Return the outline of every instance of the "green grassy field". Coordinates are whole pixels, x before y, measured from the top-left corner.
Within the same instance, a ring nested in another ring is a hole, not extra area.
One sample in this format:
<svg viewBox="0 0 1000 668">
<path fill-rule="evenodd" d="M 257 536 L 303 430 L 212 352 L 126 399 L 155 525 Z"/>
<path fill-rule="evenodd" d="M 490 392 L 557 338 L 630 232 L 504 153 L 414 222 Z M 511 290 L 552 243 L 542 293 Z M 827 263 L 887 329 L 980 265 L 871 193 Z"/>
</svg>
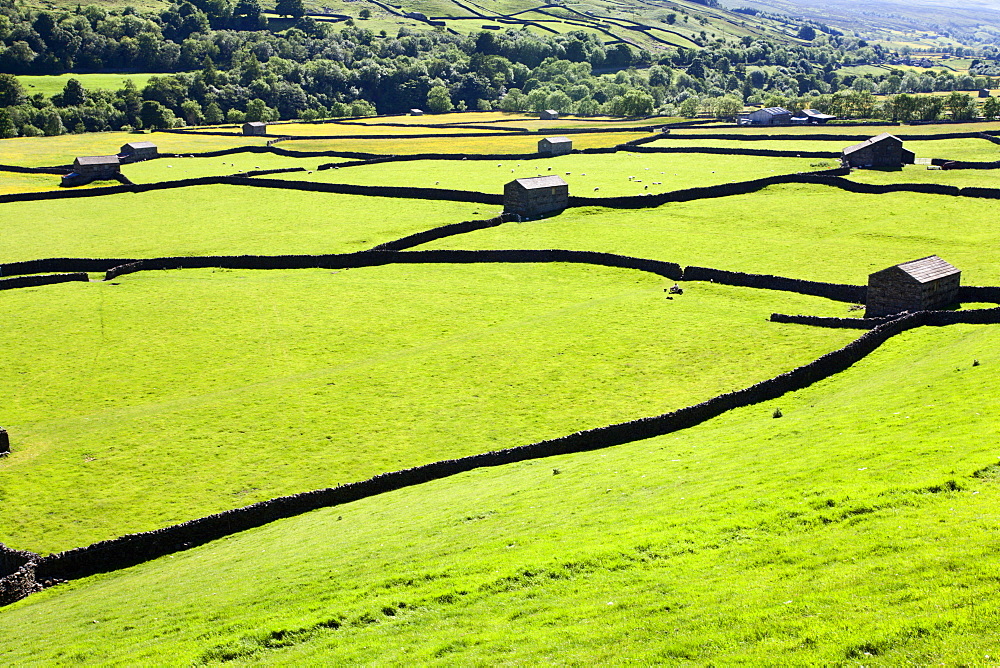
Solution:
<svg viewBox="0 0 1000 668">
<path fill-rule="evenodd" d="M 0 234 L 5 242 L 0 249 L 0 263 L 46 257 L 158 257 L 167 255 L 300 254 L 334 253 L 360 251 L 428 228 L 467 220 L 487 218 L 488 210 L 480 205 L 450 202 L 365 197 L 219 185 L 89 198 L 3 204 L 0 219 Z"/>
<path fill-rule="evenodd" d="M 981 250 L 996 243 L 997 231 L 983 222 L 996 217 L 1000 203 L 990 200 L 904 193 L 877 195 L 852 194 L 830 187 L 794 184 L 769 187 L 757 193 L 665 205 L 653 209 L 619 210 L 591 207 L 570 209 L 555 217 L 521 224 L 510 224 L 431 242 L 421 248 L 562 248 L 611 252 L 723 269 L 781 275 L 805 279 L 864 284 L 868 274 L 891 264 L 936 254 L 962 268 L 964 284 L 993 285 L 1000 283 L 1000 261 Z"/>
<path fill-rule="evenodd" d="M 57 587 L 7 609 L 0 616 L 1 658 L 8 663 L 42 662 L 203 664 L 235 660 L 247 664 L 576 663 L 931 664 L 991 664 L 997 642 L 996 560 L 999 489 L 995 478 L 971 476 L 996 461 L 996 328 L 958 327 L 918 330 L 902 335 L 844 374 L 768 404 L 745 408 L 685 432 L 600 451 L 479 471 L 280 522 L 138 567 Z M 900 383 L 900 376 L 921 378 L 919 383 Z M 777 406 L 786 417 L 771 419 Z"/>
<path fill-rule="evenodd" d="M 291 158 L 270 154 L 252 154 L 246 153 L 207 158 L 189 157 L 175 157 L 144 161 L 123 166 L 122 173 L 135 183 L 146 183 L 220 175 L 230 175 L 249 171 L 300 167 L 309 170 L 314 170 L 321 164 L 342 161 L 337 158 Z M 294 177 L 305 173 L 290 173 L 289 176 Z"/>
<path fill-rule="evenodd" d="M 29 95 L 40 93 L 48 97 L 62 92 L 68 79 L 76 79 L 88 90 L 104 89 L 109 90 L 118 90 L 124 87 L 126 81 L 132 80 L 139 89 L 144 87 L 150 78 L 158 75 L 145 73 L 124 73 L 86 74 L 68 73 L 59 75 L 21 75 L 17 77 Z"/>
<path fill-rule="evenodd" d="M 117 154 L 124 143 L 139 141 L 151 141 L 156 144 L 161 152 L 180 153 L 213 151 L 244 146 L 262 146 L 266 144 L 267 137 L 225 137 L 201 135 L 194 133 L 169 133 L 159 132 L 150 134 L 115 132 L 72 134 L 49 137 L 0 139 L 0 164 L 31 167 L 69 165 L 79 156 Z"/>
<path fill-rule="evenodd" d="M 311 174 L 293 173 L 277 175 L 283 179 L 373 185 L 393 185 L 465 189 L 485 192 L 502 193 L 504 185 L 512 179 L 557 174 L 569 183 L 571 194 L 587 196 L 618 196 L 665 192 L 689 187 L 713 185 L 774 175 L 816 170 L 816 159 L 772 158 L 694 154 L 634 154 L 622 151 L 611 155 L 569 155 L 548 159 L 517 161 L 419 161 L 369 165 L 320 171 Z M 831 168 L 835 161 L 828 161 Z"/>
<path fill-rule="evenodd" d="M 17 445 L 14 454 L 0 464 L 0 489 L 19 514 L 4 522 L 2 543 L 40 550 L 63 549 L 138 530 L 146 530 L 284 494 L 366 478 L 383 471 L 530 442 L 684 406 L 785 371 L 857 336 L 855 331 L 814 330 L 765 322 L 771 310 L 838 312 L 844 307 L 818 299 L 704 285 L 691 287 L 683 300 L 665 301 L 663 278 L 638 272 L 574 266 L 403 266 L 344 271 L 250 272 L 187 270 L 125 276 L 110 284 L 78 284 L 0 294 L 5 311 L 25 314 L 3 332 L 3 372 L 14 379 L 1 390 L 7 427 Z M 737 331 L 747 339 L 719 355 Z M 118 484 L 93 493 L 110 476 Z"/>
<path fill-rule="evenodd" d="M 304 151 L 345 151 L 364 152 L 387 155 L 392 154 L 451 153 L 533 153 L 537 151 L 538 140 L 551 133 L 541 133 L 537 136 L 525 135 L 511 136 L 506 133 L 498 133 L 494 136 L 484 137 L 440 137 L 401 139 L 387 137 L 383 139 L 345 139 L 299 140 L 283 142 L 277 145 L 286 149 Z M 604 132 L 572 135 L 575 149 L 609 147 L 649 136 L 649 132 Z M 559 131 L 552 131 L 554 136 Z"/>
<path fill-rule="evenodd" d="M 1000 642 L 997 576 L 997 326 L 922 328 L 892 340 L 845 372 L 778 400 L 735 411 L 683 432 L 604 450 L 478 471 L 272 524 L 129 569 L 65 584 L 0 610 L 0 664 L 638 664 L 752 665 L 994 664 Z M 10 433 L 13 454 L 0 460 L 0 543 L 46 553 L 412 465 L 518 445 L 629 419 L 655 415 L 786 372 L 860 336 L 860 332 L 769 323 L 770 312 L 858 317 L 848 304 L 765 290 L 685 283 L 684 294 L 667 301 L 664 289 L 673 282 L 647 273 L 574 264 L 392 265 L 363 270 L 158 270 L 90 282 L 0 292 L 0 424 Z M 1000 201 L 903 193 L 867 196 L 815 185 L 774 186 L 752 194 L 629 210 L 586 207 L 439 240 L 421 247 L 602 250 L 681 263 L 826 281 L 863 284 L 871 270 L 936 253 L 962 269 L 962 284 L 1000 284 L 1000 263 L 990 253 Z M 0 263 L 36 258 L 352 252 L 436 226 L 495 215 L 500 207 L 219 185 L 80 199 L 0 204 Z M 273 157 L 166 158 L 127 166 L 123 172 L 138 183 L 302 165 L 292 179 L 498 191 L 512 177 L 558 174 L 570 182 L 572 195 L 634 195 L 832 167 L 834 159 L 633 153 L 570 156 L 532 161 L 421 161 L 315 171 L 332 159 Z M 263 143 L 264 138 L 114 133 L 0 141 L 3 164 L 63 165 L 74 156 L 115 152 L 126 141 L 151 138 L 164 152 L 189 152 Z M 537 137 L 288 141 L 282 147 L 383 153 L 534 151 Z M 778 128 L 802 141 L 758 142 L 683 139 L 683 130 L 658 143 L 671 145 L 840 150 L 842 142 L 810 139 L 809 133 L 876 134 L 881 128 Z M 993 187 L 994 171 L 856 170 L 849 178 L 868 183 L 931 182 Z M 919 157 L 989 159 L 994 146 L 982 140 L 928 140 L 907 142 Z M 379 133 L 388 127 L 361 123 L 440 120 L 487 123 L 511 118 L 497 112 L 319 125 Z M 59 177 L 0 173 L 0 192 L 30 191 Z M 987 130 L 1000 123 L 886 128 L 897 134 Z M 574 135 L 574 147 L 613 145 L 648 133 Z"/>
</svg>

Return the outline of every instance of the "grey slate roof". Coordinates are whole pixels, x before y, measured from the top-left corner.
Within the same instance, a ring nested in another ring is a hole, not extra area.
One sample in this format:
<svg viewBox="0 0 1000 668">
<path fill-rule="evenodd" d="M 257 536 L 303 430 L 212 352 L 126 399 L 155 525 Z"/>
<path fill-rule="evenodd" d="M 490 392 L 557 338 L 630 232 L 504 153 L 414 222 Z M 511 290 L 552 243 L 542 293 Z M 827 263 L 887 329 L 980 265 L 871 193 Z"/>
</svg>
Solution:
<svg viewBox="0 0 1000 668">
<path fill-rule="evenodd" d="M 801 113 L 808 117 L 816 119 L 822 119 L 831 120 L 836 118 L 836 116 L 819 112 L 813 109 L 803 109 Z"/>
<path fill-rule="evenodd" d="M 568 185 L 561 177 L 554 176 L 545 176 L 516 179 L 515 182 L 524 188 L 529 190 L 553 187 L 564 186 Z"/>
<path fill-rule="evenodd" d="M 552 137 L 546 137 L 542 140 L 547 141 L 553 144 L 567 143 L 571 143 L 571 139 L 561 136 L 556 136 Z"/>
<path fill-rule="evenodd" d="M 770 115 L 775 115 L 790 114 L 791 112 L 781 107 L 772 107 L 759 110 Z"/>
<path fill-rule="evenodd" d="M 896 137 L 888 133 L 881 133 L 881 134 L 859 143 L 848 147 L 842 151 L 846 155 L 857 151 L 890 138 L 902 143 L 903 142 Z"/>
<path fill-rule="evenodd" d="M 263 122 L 248 122 L 244 124 L 253 127 L 266 127 L 267 124 Z"/>
<path fill-rule="evenodd" d="M 133 150 L 144 149 L 148 148 L 157 149 L 156 145 L 152 142 L 146 141 L 142 141 L 140 142 L 130 142 L 124 145 L 121 149 L 125 149 L 127 147 Z"/>
<path fill-rule="evenodd" d="M 114 164 L 116 165 L 121 164 L 117 155 L 110 155 L 106 156 L 82 156 L 76 158 L 76 164 L 81 165 L 97 165 Z"/>
<path fill-rule="evenodd" d="M 959 269 L 935 255 L 897 265 L 897 267 L 906 273 L 920 283 L 927 283 L 941 278 L 959 273 Z"/>
</svg>

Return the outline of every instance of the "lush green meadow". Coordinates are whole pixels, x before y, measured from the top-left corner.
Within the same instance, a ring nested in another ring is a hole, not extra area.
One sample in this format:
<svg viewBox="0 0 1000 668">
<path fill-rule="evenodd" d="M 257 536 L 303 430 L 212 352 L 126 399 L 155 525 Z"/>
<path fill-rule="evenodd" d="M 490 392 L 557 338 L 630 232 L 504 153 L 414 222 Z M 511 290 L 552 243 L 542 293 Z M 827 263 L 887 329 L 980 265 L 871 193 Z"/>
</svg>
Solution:
<svg viewBox="0 0 1000 668">
<path fill-rule="evenodd" d="M 908 165 L 900 170 L 885 171 L 879 170 L 857 170 L 852 173 L 849 178 L 855 181 L 884 185 L 896 183 L 931 183 L 949 185 L 959 187 L 1000 188 L 1000 170 L 992 169 L 945 170 L 929 168 L 925 165 Z"/>
<path fill-rule="evenodd" d="M 107 132 L 103 133 L 69 134 L 51 137 L 0 139 L 0 164 L 31 167 L 69 165 L 79 156 L 106 155 L 117 154 L 123 144 L 138 141 L 153 141 L 162 153 L 188 153 L 213 151 L 252 145 L 262 146 L 266 144 L 266 137 L 227 137 L 204 135 L 193 133 L 171 133 L 163 132 L 148 134 L 140 133 Z"/>
<path fill-rule="evenodd" d="M 635 271 L 546 265 L 396 266 L 345 271 L 241 271 L 183 270 L 123 276 L 112 283 L 74 284 L 0 294 L 5 312 L 20 314 L 3 330 L 0 363 L 5 382 L 0 399 L 16 451 L 0 464 L 0 490 L 18 513 L 4 522 L 2 542 L 30 549 L 63 549 L 136 530 L 146 530 L 276 496 L 366 478 L 383 471 L 545 439 L 583 429 L 672 410 L 786 371 L 858 336 L 856 331 L 814 330 L 766 322 L 772 310 L 840 313 L 844 305 L 801 296 L 700 285 L 673 301 L 664 300 L 663 278 Z M 95 492 L 108 477 L 118 483 Z"/>
<path fill-rule="evenodd" d="M 597 207 L 572 208 L 552 218 L 519 224 L 513 223 L 432 242 L 420 248 L 492 249 L 497 248 L 562 248 L 610 252 L 730 270 L 781 275 L 804 279 L 865 284 L 869 273 L 895 263 L 936 254 L 962 268 L 964 284 L 1000 285 L 1000 260 L 982 249 L 994 246 L 1000 235 L 990 223 L 1000 212 L 1000 201 L 907 193 L 877 195 L 855 194 L 826 186 L 793 184 L 773 186 L 752 194 L 666 204 L 653 209 L 615 210 Z"/>
<path fill-rule="evenodd" d="M 453 160 L 445 161 L 429 160 L 367 165 L 319 171 L 310 174 L 294 173 L 280 174 L 277 178 L 364 185 L 388 185 L 451 188 L 502 194 L 504 185 L 512 179 L 557 174 L 569 184 L 571 194 L 583 196 L 634 196 L 700 186 L 708 186 L 769 176 L 815 170 L 815 159 L 750 157 L 703 154 L 638 154 L 621 151 L 611 155 L 604 154 L 566 155 L 553 158 L 518 161 Z"/>
<path fill-rule="evenodd" d="M 462 153 L 533 153 L 537 151 L 537 141 L 549 133 L 541 133 L 537 136 L 511 135 L 502 132 L 488 137 L 457 137 L 398 139 L 387 137 L 383 139 L 345 139 L 299 140 L 283 142 L 277 145 L 287 149 L 306 151 L 349 151 L 381 154 Z M 636 139 L 648 137 L 649 132 L 597 132 L 582 134 L 574 134 L 572 138 L 574 149 L 611 147 Z"/>
<path fill-rule="evenodd" d="M 68 73 L 59 75 L 22 75 L 17 78 L 30 96 L 39 92 L 48 97 L 62 92 L 69 79 L 76 79 L 88 90 L 104 89 L 109 90 L 118 90 L 124 88 L 126 81 L 132 80 L 139 89 L 143 88 L 151 77 L 157 75 L 146 73 Z"/>
<path fill-rule="evenodd" d="M 991 664 L 996 655 L 998 620 L 996 565 L 999 490 L 996 477 L 974 478 L 973 473 L 997 463 L 997 329 L 959 326 L 906 332 L 842 375 L 767 404 L 744 408 L 690 430 L 614 448 L 475 472 L 284 521 L 117 573 L 82 580 L 38 594 L 0 613 L 0 658 L 8 663 L 211 663 L 234 660 L 252 664 L 708 663 L 795 664 Z"/>
<path fill-rule="evenodd" d="M 242 254 L 316 254 L 360 251 L 428 228 L 468 220 L 486 218 L 493 214 L 481 205 L 454 202 L 365 197 L 236 186 L 215 185 L 133 194 L 129 193 L 88 198 L 2 204 L 0 219 L 0 263 L 48 257 L 155 257 L 181 255 Z"/>
<path fill-rule="evenodd" d="M 282 521 L 125 570 L 59 585 L 0 611 L 0 664 L 417 664 L 658 663 L 804 665 L 993 664 L 1000 653 L 998 563 L 1000 328 L 964 325 L 906 331 L 845 372 L 774 401 L 733 411 L 690 430 L 603 450 L 481 470 Z M 770 323 L 771 312 L 857 317 L 851 305 L 797 294 L 690 282 L 671 300 L 664 291 L 673 281 L 635 270 L 548 263 L 391 265 L 347 270 L 172 270 L 1 292 L 0 421 L 14 450 L 0 462 L 0 543 L 45 553 L 441 459 L 505 448 L 671 410 L 775 376 L 846 344 L 862 332 Z M 587 207 L 434 241 L 419 248 L 594 250 L 734 270 L 857 284 L 889 265 L 936 253 L 961 269 L 963 285 L 1000 285 L 996 200 L 907 193 L 865 195 L 795 183 L 751 193 L 633 210 Z M 0 263 L 37 258 L 353 252 L 440 225 L 494 216 L 498 206 L 228 186 L 200 186 L 135 194 L 0 204 Z M 499 191 L 512 178 L 558 173 L 578 196 L 638 195 L 833 167 L 832 159 L 620 152 L 519 161 L 411 161 L 317 171 L 332 159 L 243 154 L 212 158 L 170 157 L 122 167 L 137 184 L 289 166 L 306 168 L 277 179 Z M 385 153 L 534 153 L 538 138 L 571 126 L 598 130 L 572 136 L 575 148 L 615 145 L 648 132 L 600 132 L 612 119 L 542 121 L 495 112 L 292 125 L 294 133 L 381 134 L 387 138 L 283 142 L 281 148 Z M 264 143 L 265 139 L 188 133 L 109 133 L 0 141 L 0 164 L 59 165 L 78 155 L 113 153 L 126 141 L 150 139 L 165 152 L 188 153 Z M 844 142 L 810 139 L 810 133 L 878 134 L 879 127 L 766 128 L 803 137 L 797 141 L 686 140 L 680 129 L 653 145 L 840 151 Z M 932 133 L 998 129 L 997 124 L 885 127 L 895 134 L 929 133 L 928 140 L 905 143 L 921 157 L 987 160 L 997 147 L 983 140 L 933 140 Z M 912 165 L 896 171 L 855 170 L 849 178 L 868 183 L 938 183 L 994 187 L 995 171 L 943 171 Z M 535 136 L 389 138 L 437 122 L 500 123 L 544 129 Z M 58 176 L 0 172 L 0 193 L 57 187 Z"/>
<path fill-rule="evenodd" d="M 122 166 L 122 173 L 135 183 L 148 183 L 211 176 L 232 175 L 250 171 L 291 168 L 301 168 L 314 171 L 320 164 L 340 162 L 339 158 L 292 158 L 271 154 L 261 154 L 243 153 L 214 157 L 171 157 L 134 163 Z M 294 178 L 302 173 L 294 172 L 288 175 Z"/>
</svg>

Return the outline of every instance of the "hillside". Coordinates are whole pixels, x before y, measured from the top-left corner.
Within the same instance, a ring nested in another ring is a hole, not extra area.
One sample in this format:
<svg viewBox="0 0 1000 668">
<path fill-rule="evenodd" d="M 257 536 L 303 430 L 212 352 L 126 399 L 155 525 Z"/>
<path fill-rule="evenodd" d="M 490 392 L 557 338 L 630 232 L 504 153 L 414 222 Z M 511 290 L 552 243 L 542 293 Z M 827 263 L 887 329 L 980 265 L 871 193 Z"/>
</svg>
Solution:
<svg viewBox="0 0 1000 668">
<path fill-rule="evenodd" d="M 285 521 L 142 566 L 53 589 L 0 613 L 4 663 L 46 662 L 202 664 L 235 660 L 255 664 L 350 663 L 565 663 L 640 662 L 867 663 L 986 663 L 997 638 L 997 428 L 997 330 L 987 326 L 918 329 L 893 340 L 852 370 L 778 401 L 743 409 L 685 432 L 593 453 L 571 455 L 476 472 Z M 770 417 L 779 406 L 785 418 Z"/>
<path fill-rule="evenodd" d="M 145 133 L 158 155 L 120 165 L 114 179 L 60 188 L 73 155 L 111 155 L 138 134 L 105 132 L 0 139 L 0 310 L 9 318 L 0 333 L 0 446 L 0 501 L 0 664 L 355 664 L 602 663 L 901 664 L 992 662 L 997 642 L 997 549 L 1000 262 L 996 261 L 1000 122 L 750 127 L 664 117 L 621 119 L 482 111 L 270 123 L 259 136 L 227 124 Z M 936 254 L 962 272 L 954 299 L 882 318 L 866 318 L 869 273 Z M 896 164 L 861 170 L 839 166 L 844 148 L 886 132 L 914 154 L 914 163 Z M 533 213 L 502 193 L 537 183 L 536 201 L 556 208 Z M 569 154 L 543 154 L 548 135 L 570 140 Z"/>
</svg>

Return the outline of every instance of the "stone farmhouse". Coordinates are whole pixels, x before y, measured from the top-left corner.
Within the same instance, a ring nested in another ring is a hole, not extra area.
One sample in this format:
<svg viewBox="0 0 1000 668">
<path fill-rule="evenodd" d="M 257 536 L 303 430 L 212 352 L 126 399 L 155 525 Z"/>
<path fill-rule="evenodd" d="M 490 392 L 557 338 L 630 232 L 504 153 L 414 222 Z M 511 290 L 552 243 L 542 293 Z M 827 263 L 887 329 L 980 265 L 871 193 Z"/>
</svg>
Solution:
<svg viewBox="0 0 1000 668">
<path fill-rule="evenodd" d="M 61 186 L 68 187 L 84 185 L 96 180 L 113 179 L 120 174 L 120 161 L 118 155 L 94 156 L 77 157 L 73 164 L 73 171 L 69 174 L 62 177 Z"/>
<path fill-rule="evenodd" d="M 561 178 L 557 176 L 542 176 L 517 179 L 506 184 L 504 190 L 504 212 L 517 214 L 525 218 L 535 217 L 563 210 L 568 206 L 568 184 Z"/>
<path fill-rule="evenodd" d="M 878 317 L 896 314 L 905 311 L 911 312 L 943 308 L 956 301 L 960 284 L 960 270 L 934 255 L 893 266 L 869 275 L 865 317 Z"/>
<path fill-rule="evenodd" d="M 248 122 L 243 124 L 242 129 L 242 134 L 245 136 L 263 136 L 267 134 L 267 124 L 262 122 Z"/>
<path fill-rule="evenodd" d="M 842 165 L 857 168 L 899 168 L 905 164 L 914 164 L 915 156 L 913 152 L 903 148 L 903 143 L 899 138 L 887 133 L 882 133 L 863 142 L 844 148 L 842 156 Z"/>
<path fill-rule="evenodd" d="M 559 111 L 549 109 L 541 111 L 539 115 L 540 120 L 557 120 L 559 117 Z"/>
<path fill-rule="evenodd" d="M 559 136 L 557 137 L 546 137 L 538 141 L 538 152 L 543 155 L 548 155 L 553 156 L 567 154 L 572 152 L 572 142 L 569 138 Z"/>
</svg>

